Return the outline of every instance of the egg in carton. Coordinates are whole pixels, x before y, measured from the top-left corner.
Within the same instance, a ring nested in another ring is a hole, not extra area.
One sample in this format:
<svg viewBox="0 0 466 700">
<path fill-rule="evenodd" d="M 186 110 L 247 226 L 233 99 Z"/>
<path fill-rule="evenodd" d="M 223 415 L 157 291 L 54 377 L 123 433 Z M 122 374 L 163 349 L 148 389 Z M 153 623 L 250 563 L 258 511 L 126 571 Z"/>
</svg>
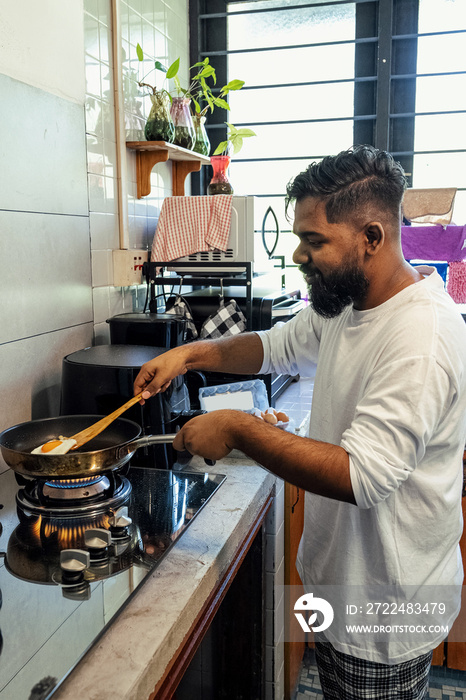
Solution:
<svg viewBox="0 0 466 700">
<path fill-rule="evenodd" d="M 259 410 L 261 409 L 255 408 L 253 409 L 252 413 L 257 417 L 272 425 L 276 426 L 283 429 L 288 430 L 290 426 L 290 419 L 286 413 L 282 411 L 277 411 L 270 407 L 263 411 Z"/>
</svg>

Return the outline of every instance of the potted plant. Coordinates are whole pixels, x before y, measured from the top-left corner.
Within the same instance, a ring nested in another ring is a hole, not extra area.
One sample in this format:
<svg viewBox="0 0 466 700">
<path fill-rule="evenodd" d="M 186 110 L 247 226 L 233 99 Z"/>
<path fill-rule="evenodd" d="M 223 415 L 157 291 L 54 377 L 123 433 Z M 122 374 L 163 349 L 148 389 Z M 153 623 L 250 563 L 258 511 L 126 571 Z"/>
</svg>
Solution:
<svg viewBox="0 0 466 700">
<path fill-rule="evenodd" d="M 228 128 L 227 139 L 219 143 L 216 149 L 210 159 L 213 170 L 213 177 L 207 188 L 207 195 L 226 194 L 233 194 L 233 188 L 229 180 L 227 171 L 231 160 L 230 153 L 236 154 L 241 150 L 244 138 L 251 137 L 256 135 L 254 131 L 248 128 L 236 128 L 233 124 L 226 122 Z"/>
<path fill-rule="evenodd" d="M 214 67 L 210 64 L 208 56 L 202 61 L 194 64 L 189 68 L 190 72 L 197 68 L 197 71 L 191 78 L 189 87 L 185 90 L 181 85 L 178 77 L 179 59 L 171 65 L 166 75 L 173 78 L 177 95 L 173 98 L 171 111 L 176 130 L 178 120 L 182 121 L 183 126 L 190 123 L 185 111 L 190 111 L 194 129 L 194 142 L 191 149 L 203 155 L 210 155 L 210 143 L 205 128 L 206 114 L 210 108 L 211 114 L 216 107 L 230 110 L 229 104 L 224 98 L 230 91 L 242 89 L 244 81 L 236 79 L 230 81 L 220 89 L 219 95 L 215 95 L 206 79 L 211 79 L 214 86 L 216 82 L 216 75 Z M 182 108 L 185 116 L 181 118 Z"/>
<path fill-rule="evenodd" d="M 148 87 L 152 90 L 151 99 L 155 106 L 148 118 L 151 124 L 145 127 L 151 138 L 147 140 L 168 140 L 175 144 L 195 151 L 203 155 L 210 155 L 210 144 L 205 128 L 206 115 L 208 111 L 213 112 L 216 107 L 230 110 L 229 103 L 223 98 L 231 91 L 238 90 L 243 87 L 244 81 L 236 79 L 230 81 L 220 89 L 219 94 L 214 94 L 207 80 L 210 79 L 215 87 L 216 81 L 216 73 L 207 56 L 203 61 L 197 63 L 190 67 L 190 72 L 196 69 L 196 73 L 191 77 L 189 86 L 186 90 L 181 85 L 178 75 L 180 63 L 180 58 L 176 59 L 167 69 L 160 61 L 155 61 L 155 70 L 163 71 L 166 79 L 173 79 L 176 94 L 172 96 L 170 92 L 164 89 L 158 90 L 153 86 L 141 80 L 138 85 Z M 155 138 L 154 134 L 161 133 L 158 122 L 166 123 L 165 114 L 169 104 L 174 133 L 170 139 Z M 138 43 L 137 48 L 138 60 L 143 61 L 144 57 L 142 48 Z M 162 115 L 160 119 L 157 108 L 162 103 Z"/>
<path fill-rule="evenodd" d="M 198 74 L 194 77 L 190 87 L 192 103 L 192 116 L 196 133 L 195 143 L 193 149 L 203 155 L 209 155 L 210 151 L 210 144 L 205 127 L 206 116 L 208 111 L 213 112 L 216 106 L 230 111 L 230 107 L 228 103 L 224 98 L 231 91 L 239 90 L 244 86 L 244 81 L 236 79 L 230 81 L 221 88 L 218 95 L 214 94 L 206 79 L 208 77 L 212 78 L 214 86 L 216 83 L 216 75 L 213 66 L 209 64 L 209 59 L 205 57 L 204 61 L 194 64 L 190 70 L 194 68 L 199 68 Z"/>
<path fill-rule="evenodd" d="M 152 91 L 150 97 L 152 104 L 150 112 L 146 122 L 144 132 L 146 140 L 151 141 L 158 141 L 173 142 L 175 132 L 175 128 L 170 113 L 171 97 L 169 93 L 165 88 L 157 89 L 156 84 L 152 85 L 144 81 L 147 75 L 153 71 L 157 70 L 165 74 L 169 73 L 161 62 L 156 60 L 154 64 L 154 68 L 141 79 L 138 83 L 140 87 L 148 87 Z M 141 46 L 138 43 L 136 50 L 139 61 L 144 61 L 144 56 Z"/>
</svg>

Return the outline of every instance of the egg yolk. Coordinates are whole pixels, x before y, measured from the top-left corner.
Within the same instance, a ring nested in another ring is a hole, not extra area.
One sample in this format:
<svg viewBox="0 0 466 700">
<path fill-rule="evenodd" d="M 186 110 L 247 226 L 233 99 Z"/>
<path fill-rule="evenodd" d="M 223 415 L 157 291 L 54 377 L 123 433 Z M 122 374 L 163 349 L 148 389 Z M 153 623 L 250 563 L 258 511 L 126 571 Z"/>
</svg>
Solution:
<svg viewBox="0 0 466 700">
<path fill-rule="evenodd" d="M 52 440 L 42 445 L 41 450 L 43 452 L 48 452 L 61 445 L 63 441 L 59 440 Z"/>
</svg>

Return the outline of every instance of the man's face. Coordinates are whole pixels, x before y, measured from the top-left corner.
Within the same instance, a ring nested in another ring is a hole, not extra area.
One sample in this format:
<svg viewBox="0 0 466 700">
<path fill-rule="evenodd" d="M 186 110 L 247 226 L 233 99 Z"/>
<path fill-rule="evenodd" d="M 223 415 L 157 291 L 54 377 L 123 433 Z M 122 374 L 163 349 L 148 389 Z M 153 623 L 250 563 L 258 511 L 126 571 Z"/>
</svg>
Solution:
<svg viewBox="0 0 466 700">
<path fill-rule="evenodd" d="M 327 318 L 332 318 L 340 314 L 347 305 L 354 303 L 357 307 L 364 299 L 368 290 L 369 282 L 362 268 L 362 262 L 364 258 L 363 235 L 352 226 L 344 223 L 330 224 L 327 219 L 323 202 L 311 196 L 296 203 L 294 226 L 294 232 L 300 239 L 299 245 L 293 255 L 293 260 L 299 267 L 304 276 L 309 289 L 311 304 L 317 313 Z"/>
</svg>

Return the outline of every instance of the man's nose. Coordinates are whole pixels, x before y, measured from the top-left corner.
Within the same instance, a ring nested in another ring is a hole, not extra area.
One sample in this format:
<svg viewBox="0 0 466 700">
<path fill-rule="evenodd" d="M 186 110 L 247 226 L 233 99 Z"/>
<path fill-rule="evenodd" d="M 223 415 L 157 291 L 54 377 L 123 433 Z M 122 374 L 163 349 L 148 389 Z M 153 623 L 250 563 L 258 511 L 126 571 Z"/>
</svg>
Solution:
<svg viewBox="0 0 466 700">
<path fill-rule="evenodd" d="M 297 265 L 306 264 L 310 262 L 312 258 L 308 250 L 306 251 L 301 242 L 293 253 L 292 258 L 293 262 Z"/>
</svg>

